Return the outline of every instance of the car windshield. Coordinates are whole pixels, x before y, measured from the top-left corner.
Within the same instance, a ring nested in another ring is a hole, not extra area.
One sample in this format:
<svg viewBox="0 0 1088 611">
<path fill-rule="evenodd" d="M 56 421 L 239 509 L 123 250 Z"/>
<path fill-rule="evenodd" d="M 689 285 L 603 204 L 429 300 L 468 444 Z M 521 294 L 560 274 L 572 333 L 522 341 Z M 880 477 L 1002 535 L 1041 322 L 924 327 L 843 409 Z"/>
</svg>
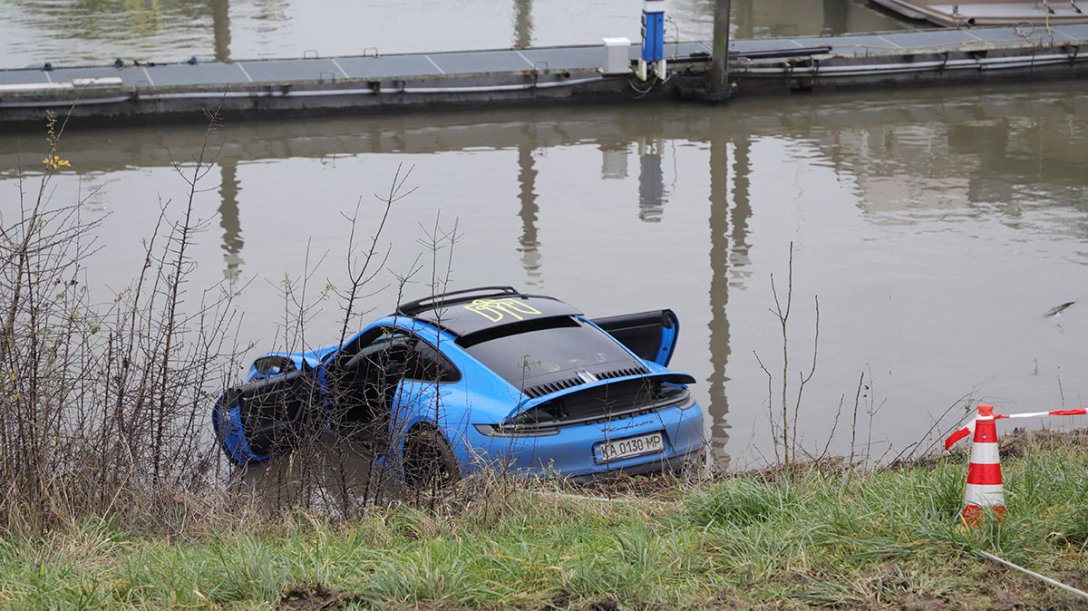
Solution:
<svg viewBox="0 0 1088 611">
<path fill-rule="evenodd" d="M 468 345 L 466 351 L 520 390 L 543 383 L 578 377 L 583 373 L 596 374 L 631 368 L 639 368 L 641 364 L 609 336 L 591 325 L 570 317 L 565 317 L 554 321 L 546 327 L 534 326 L 527 327 L 521 332 L 505 334 Z"/>
</svg>

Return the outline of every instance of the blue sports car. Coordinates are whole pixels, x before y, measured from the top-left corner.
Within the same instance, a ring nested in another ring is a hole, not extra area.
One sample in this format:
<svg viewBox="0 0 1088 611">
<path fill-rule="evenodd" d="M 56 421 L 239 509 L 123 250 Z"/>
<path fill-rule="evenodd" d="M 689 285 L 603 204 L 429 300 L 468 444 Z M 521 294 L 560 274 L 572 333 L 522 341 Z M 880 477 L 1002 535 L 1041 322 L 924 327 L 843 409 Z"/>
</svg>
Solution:
<svg viewBox="0 0 1088 611">
<path fill-rule="evenodd" d="M 384 439 L 381 459 L 395 468 L 410 486 L 435 478 L 448 482 L 487 467 L 521 473 L 588 479 L 607 472 L 641 473 L 675 468 L 700 457 L 704 446 L 703 412 L 687 388 L 695 378 L 666 369 L 678 338 L 678 319 L 670 309 L 590 320 L 572 306 L 551 297 L 524 294 L 510 287 L 482 287 L 432 296 L 400 306 L 394 314 L 378 320 L 344 342 L 304 353 L 269 353 L 255 360 L 245 384 L 226 391 L 214 406 L 212 416 L 216 436 L 226 455 L 239 466 L 260 462 L 291 450 L 307 428 L 320 428 Z"/>
</svg>

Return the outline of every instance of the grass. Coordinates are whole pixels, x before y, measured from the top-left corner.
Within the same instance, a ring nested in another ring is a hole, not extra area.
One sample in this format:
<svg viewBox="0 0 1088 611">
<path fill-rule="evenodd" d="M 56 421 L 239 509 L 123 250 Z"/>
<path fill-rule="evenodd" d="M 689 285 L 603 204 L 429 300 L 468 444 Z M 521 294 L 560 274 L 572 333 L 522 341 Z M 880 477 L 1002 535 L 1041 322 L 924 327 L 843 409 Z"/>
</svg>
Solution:
<svg viewBox="0 0 1088 611">
<path fill-rule="evenodd" d="M 544 486 L 531 490 L 493 487 L 484 492 L 461 492 L 435 512 L 404 505 L 373 511 L 360 520 L 336 523 L 299 513 L 277 521 L 217 516 L 215 522 L 175 536 L 135 534 L 103 519 L 89 519 L 63 530 L 32 536 L 8 536 L 0 540 L 0 607 L 33 608 L 163 607 L 294 608 L 514 607 L 519 608 L 696 608 L 840 606 L 869 608 L 1022 607 L 1078 608 L 1084 601 L 981 559 L 975 550 L 983 549 L 1079 588 L 1088 588 L 1088 451 L 1074 443 L 1043 445 L 1004 464 L 1008 513 L 1004 521 L 965 531 L 958 522 L 966 464 L 963 456 L 900 469 L 865 473 L 809 469 L 790 473 L 756 473 L 664 490 L 665 501 L 625 495 L 608 501 L 578 498 L 580 489 L 557 495 Z"/>
</svg>

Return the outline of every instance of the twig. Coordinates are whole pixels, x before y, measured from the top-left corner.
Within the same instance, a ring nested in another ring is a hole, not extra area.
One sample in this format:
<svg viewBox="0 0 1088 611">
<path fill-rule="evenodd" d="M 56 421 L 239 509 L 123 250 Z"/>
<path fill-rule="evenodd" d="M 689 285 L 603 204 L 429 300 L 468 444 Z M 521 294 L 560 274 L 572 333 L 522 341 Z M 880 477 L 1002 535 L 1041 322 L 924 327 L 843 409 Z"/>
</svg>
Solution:
<svg viewBox="0 0 1088 611">
<path fill-rule="evenodd" d="M 865 373 L 863 370 L 860 375 L 856 391 L 852 421 L 852 431 L 850 457 L 849 464 L 854 465 L 856 443 L 857 423 L 857 417 L 860 399 Z"/>
<path fill-rule="evenodd" d="M 753 350 L 754 355 L 761 368 L 767 376 L 768 398 L 768 419 L 771 430 L 773 445 L 777 463 L 781 462 L 778 448 L 777 435 L 775 431 L 774 416 L 773 389 L 772 389 L 773 377 L 757 353 Z"/>
<path fill-rule="evenodd" d="M 892 462 L 897 462 L 903 458 L 909 448 L 911 452 L 906 454 L 905 458 L 909 459 L 915 456 L 915 452 L 920 446 L 933 432 L 954 408 L 965 402 L 971 403 L 976 389 L 972 389 L 970 392 L 966 393 L 949 405 L 921 439 L 913 444 L 908 445 Z M 951 427 L 946 427 L 943 434 L 936 438 L 927 446 L 922 450 L 921 455 L 927 454 L 943 441 L 943 438 L 954 429 L 959 427 L 959 422 Z"/>
<path fill-rule="evenodd" d="M 776 457 L 786 465 L 797 458 L 798 450 L 802 451 L 798 442 L 797 424 L 804 387 L 812 379 L 817 365 L 820 315 L 818 296 L 814 299 L 816 316 L 812 364 L 808 373 L 799 372 L 799 386 L 793 408 L 792 424 L 790 420 L 790 403 L 788 387 L 789 371 L 789 344 L 788 321 L 792 308 L 794 244 L 791 240 L 789 249 L 788 272 L 784 303 L 778 292 L 773 273 L 770 278 L 774 307 L 768 309 L 778 320 L 781 332 L 783 360 L 782 364 L 781 395 L 781 429 L 776 432 L 773 393 L 770 388 L 774 378 L 756 353 L 757 360 L 768 377 L 768 407 L 771 422 L 770 426 Z M 782 453 L 780 458 L 778 450 L 779 442 L 782 447 Z"/>
<path fill-rule="evenodd" d="M 816 462 L 819 463 L 826 459 L 829 448 L 832 442 L 838 426 L 845 397 L 845 395 L 841 395 L 840 399 L 833 423 L 832 428 L 821 454 L 816 458 Z"/>
<path fill-rule="evenodd" d="M 1021 572 L 1033 578 L 1066 591 L 1086 600 L 1088 600 L 1088 593 L 1068 585 L 1015 564 L 983 550 L 977 550 L 980 555 L 989 560 Z"/>
<path fill-rule="evenodd" d="M 800 380 L 794 409 L 792 427 L 792 433 L 795 450 L 798 445 L 797 421 L 802 397 L 805 386 L 811 379 L 815 372 L 818 354 L 819 327 L 820 313 L 818 295 L 814 296 L 815 304 L 815 333 L 813 347 L 813 356 L 811 368 L 807 376 L 802 372 L 798 372 Z"/>
</svg>

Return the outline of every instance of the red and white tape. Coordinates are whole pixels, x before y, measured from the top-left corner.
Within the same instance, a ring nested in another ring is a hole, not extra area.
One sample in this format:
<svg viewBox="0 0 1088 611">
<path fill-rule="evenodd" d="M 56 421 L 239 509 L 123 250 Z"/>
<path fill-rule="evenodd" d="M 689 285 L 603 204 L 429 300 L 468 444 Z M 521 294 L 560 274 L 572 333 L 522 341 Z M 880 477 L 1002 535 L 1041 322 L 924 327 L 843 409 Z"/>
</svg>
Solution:
<svg viewBox="0 0 1088 611">
<path fill-rule="evenodd" d="M 1059 410 L 1014 414 L 994 414 L 994 420 L 1002 419 L 1031 418 L 1035 417 L 1058 416 L 1069 416 L 1088 415 L 1088 408 L 1078 408 L 1080 409 Z M 973 421 L 968 425 L 955 431 L 945 440 L 945 450 L 950 450 L 953 445 L 960 440 L 965 438 L 971 434 L 974 430 L 975 422 Z"/>
</svg>

